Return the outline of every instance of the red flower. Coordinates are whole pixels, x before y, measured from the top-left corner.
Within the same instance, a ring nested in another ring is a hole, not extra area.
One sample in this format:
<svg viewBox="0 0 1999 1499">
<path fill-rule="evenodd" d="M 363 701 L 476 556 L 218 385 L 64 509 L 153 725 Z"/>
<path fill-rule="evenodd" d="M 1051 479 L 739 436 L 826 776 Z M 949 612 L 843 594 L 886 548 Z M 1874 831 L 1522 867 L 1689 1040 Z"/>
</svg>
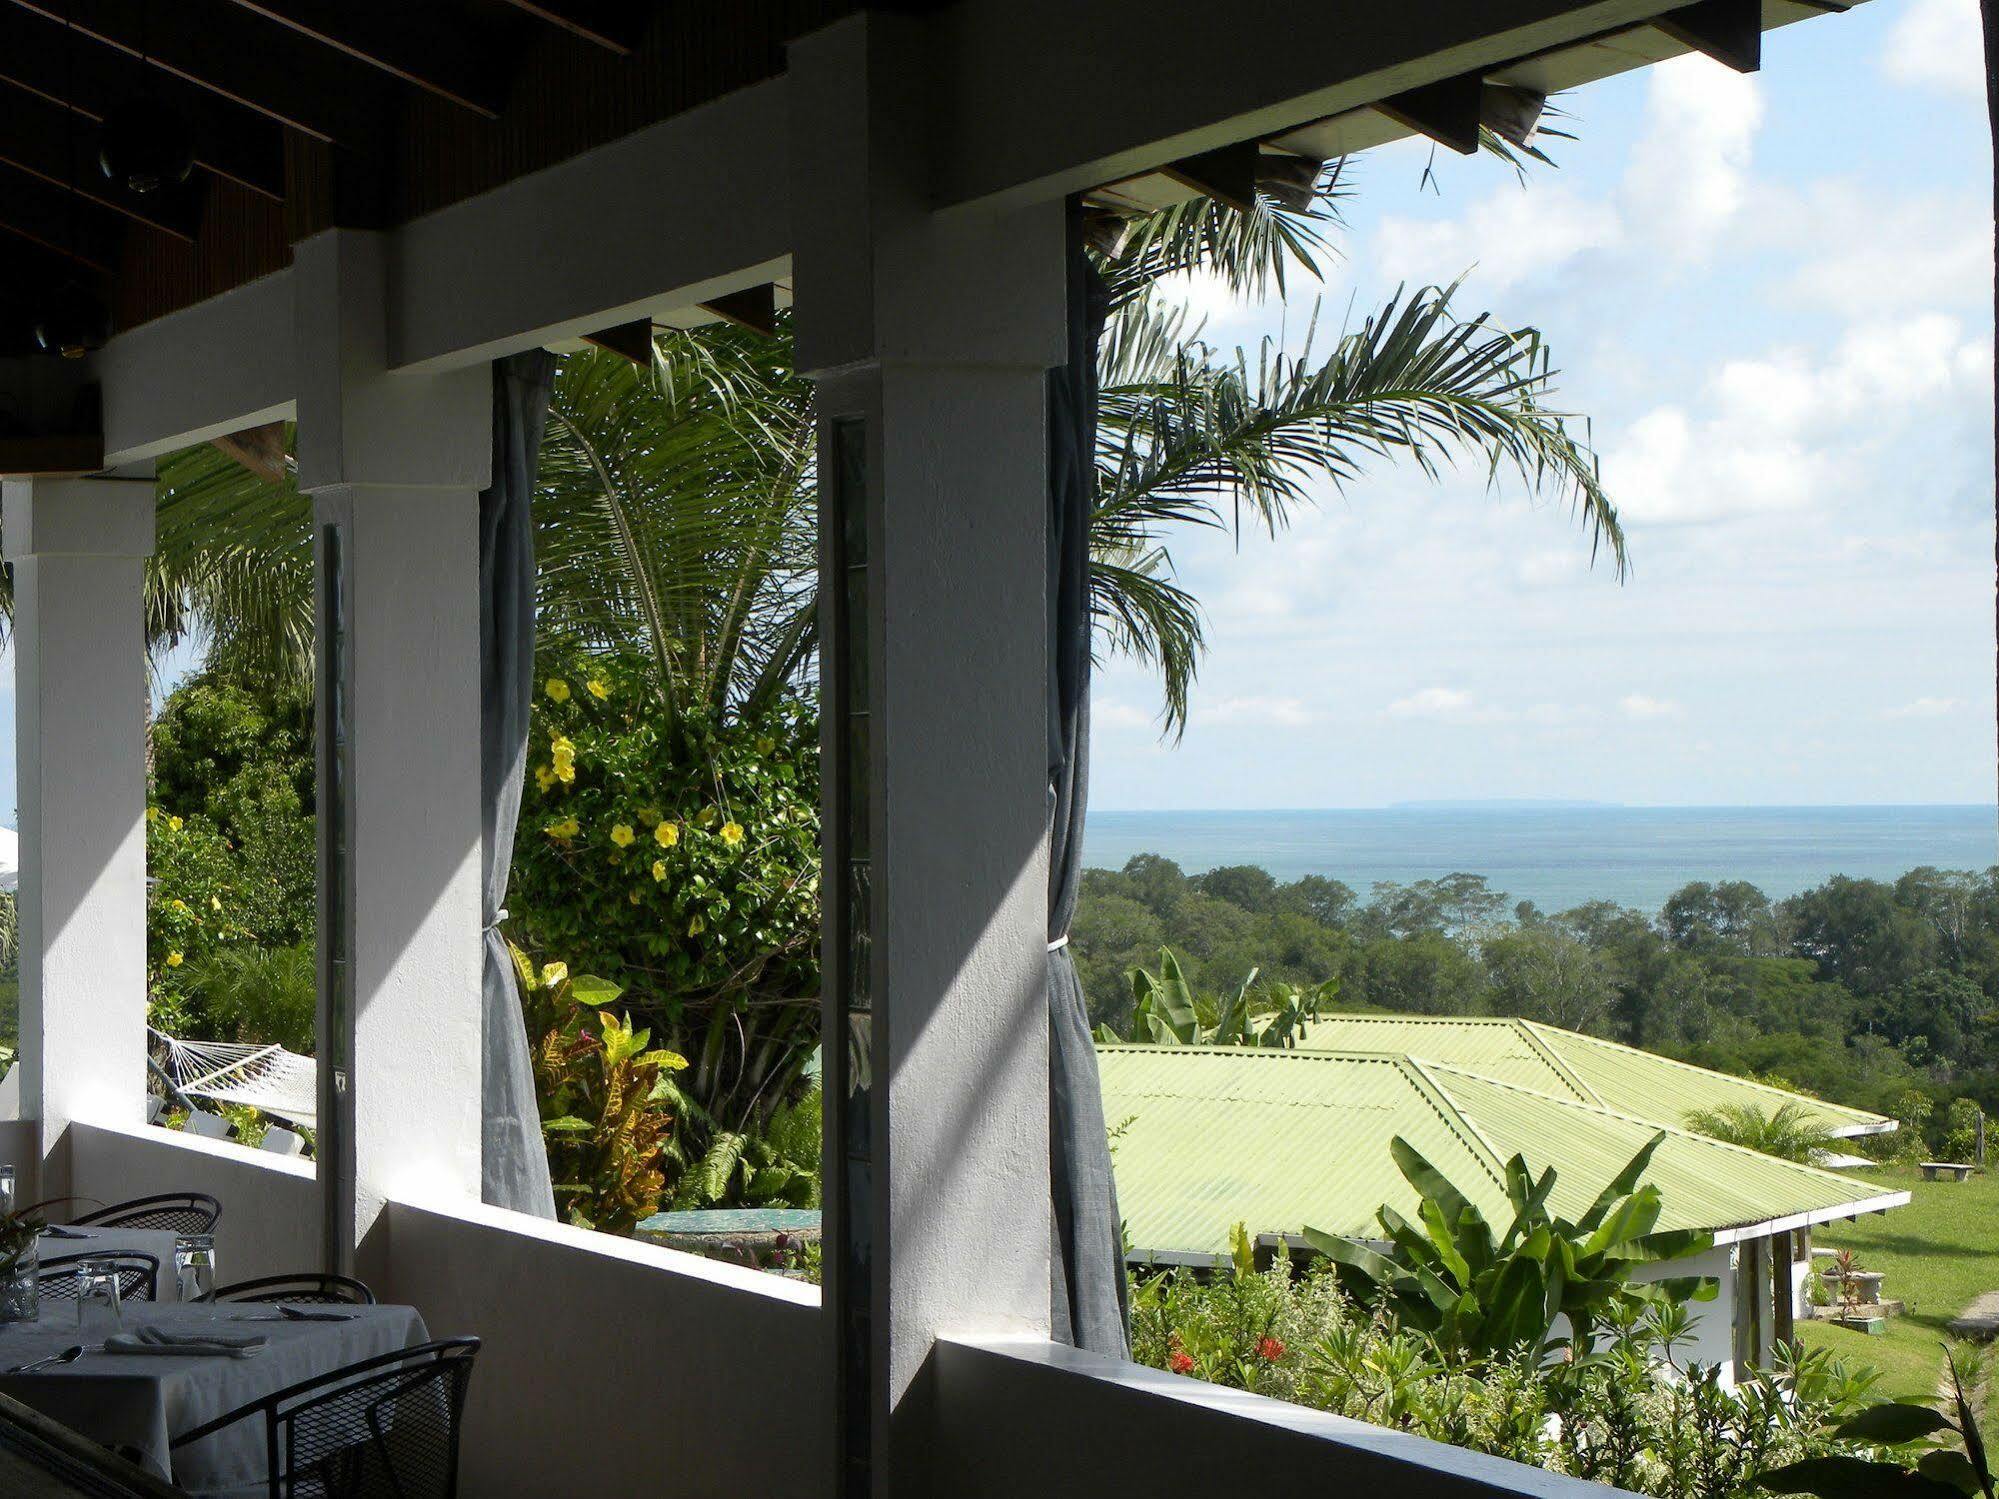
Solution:
<svg viewBox="0 0 1999 1499">
<path fill-rule="evenodd" d="M 1265 1361 L 1274 1362 L 1281 1358 L 1285 1351 L 1285 1345 L 1276 1337 L 1267 1335 L 1258 1343 L 1257 1354 Z"/>
<path fill-rule="evenodd" d="M 1169 1355 L 1168 1366 L 1171 1372 L 1184 1375 L 1192 1372 L 1195 1366 L 1192 1357 L 1184 1351 L 1176 1350 Z"/>
</svg>

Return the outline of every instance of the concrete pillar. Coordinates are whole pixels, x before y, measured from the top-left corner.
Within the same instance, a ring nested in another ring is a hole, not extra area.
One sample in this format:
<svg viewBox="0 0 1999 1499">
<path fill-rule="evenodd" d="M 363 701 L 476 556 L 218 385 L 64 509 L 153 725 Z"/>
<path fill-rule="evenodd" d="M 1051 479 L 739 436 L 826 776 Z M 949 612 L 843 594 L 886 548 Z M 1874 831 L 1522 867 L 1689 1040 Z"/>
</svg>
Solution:
<svg viewBox="0 0 1999 1499">
<path fill-rule="evenodd" d="M 154 545 L 154 484 L 149 480 L 32 479 L 5 483 L 3 552 L 13 567 L 20 856 L 20 1057 L 22 1118 L 39 1121 L 39 1159 L 41 1193 L 54 1196 L 68 1190 L 63 1134 L 72 1120 L 125 1125 L 144 1122 L 146 994 L 145 698 L 143 566 Z"/>
<path fill-rule="evenodd" d="M 477 496 L 490 472 L 491 391 L 488 367 L 428 376 L 387 374 L 384 241 L 372 233 L 329 231 L 296 247 L 299 486 L 313 496 L 320 578 L 321 1122 L 328 1261 L 380 1274 L 385 1245 L 376 1230 L 389 1197 L 478 1201 L 481 1176 L 480 720 Z"/>
<path fill-rule="evenodd" d="M 1064 220 L 1060 202 L 946 219 L 929 212 L 923 144 L 939 136 L 919 88 L 932 75 L 923 22 L 870 13 L 796 43 L 791 54 L 799 367 L 816 379 L 820 418 L 827 816 L 828 1326 L 840 1411 L 835 1439 L 846 1494 L 928 1493 L 933 1341 L 940 1330 L 1046 1335 L 1049 1315 L 1048 1063 L 1046 1009 L 1046 371 L 1064 358 Z"/>
</svg>

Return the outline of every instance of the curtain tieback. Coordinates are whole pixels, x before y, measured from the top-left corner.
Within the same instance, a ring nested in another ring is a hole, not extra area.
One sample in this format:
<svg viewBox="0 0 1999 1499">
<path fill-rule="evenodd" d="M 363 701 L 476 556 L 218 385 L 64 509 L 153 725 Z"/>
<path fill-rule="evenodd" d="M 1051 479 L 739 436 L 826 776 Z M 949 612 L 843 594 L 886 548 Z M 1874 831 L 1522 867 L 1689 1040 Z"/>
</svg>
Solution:
<svg viewBox="0 0 1999 1499">
<path fill-rule="evenodd" d="M 496 913 L 492 920 L 486 923 L 482 930 L 486 932 L 494 931 L 509 918 L 509 911 L 503 906 Z"/>
<path fill-rule="evenodd" d="M 1069 945 L 1070 939 L 1069 933 L 1065 933 L 1061 937 L 1047 943 L 1046 951 L 1052 953 L 1065 949 Z"/>
</svg>

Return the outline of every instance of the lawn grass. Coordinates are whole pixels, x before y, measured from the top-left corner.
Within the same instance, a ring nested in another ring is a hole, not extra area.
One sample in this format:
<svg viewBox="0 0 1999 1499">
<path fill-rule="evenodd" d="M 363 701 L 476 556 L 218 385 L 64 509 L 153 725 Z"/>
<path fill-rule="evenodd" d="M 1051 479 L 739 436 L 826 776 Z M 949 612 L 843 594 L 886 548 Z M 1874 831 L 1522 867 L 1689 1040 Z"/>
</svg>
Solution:
<svg viewBox="0 0 1999 1499">
<path fill-rule="evenodd" d="M 1883 1297 L 1905 1302 L 1904 1315 L 1888 1319 L 1885 1335 L 1870 1336 L 1817 1320 L 1798 1323 L 1798 1336 L 1809 1346 L 1825 1346 L 1855 1361 L 1872 1363 L 1883 1372 L 1880 1392 L 1892 1398 L 1932 1399 L 1943 1371 L 1943 1344 L 1951 1340 L 1945 1326 L 1982 1292 L 1999 1289 L 1999 1172 L 1987 1170 L 1962 1183 L 1924 1182 L 1915 1166 L 1871 1168 L 1864 1176 L 1890 1190 L 1907 1189 L 1913 1194 L 1907 1207 L 1813 1230 L 1814 1248 L 1851 1248 L 1863 1268 L 1884 1272 Z M 1999 1428 L 1999 1378 L 1990 1381 L 1985 1421 L 1988 1429 Z"/>
</svg>

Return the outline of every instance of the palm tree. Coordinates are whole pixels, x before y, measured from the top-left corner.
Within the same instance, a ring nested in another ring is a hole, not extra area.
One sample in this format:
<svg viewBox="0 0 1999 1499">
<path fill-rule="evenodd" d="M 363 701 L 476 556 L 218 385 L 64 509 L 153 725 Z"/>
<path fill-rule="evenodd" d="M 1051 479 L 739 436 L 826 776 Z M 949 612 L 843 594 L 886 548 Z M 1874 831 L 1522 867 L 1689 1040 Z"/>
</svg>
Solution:
<svg viewBox="0 0 1999 1499">
<path fill-rule="evenodd" d="M 1573 504 L 1592 542 L 1624 573 L 1624 538 L 1592 454 L 1551 400 L 1556 372 L 1540 335 L 1454 315 L 1451 288 L 1400 293 L 1318 355 L 1309 337 L 1303 350 L 1215 351 L 1160 292 L 1162 279 L 1185 270 L 1216 275 L 1244 297 L 1285 290 L 1288 276 L 1315 271 L 1341 193 L 1336 165 L 1301 210 L 1262 195 L 1247 213 L 1202 200 L 1139 217 L 1091 221 L 1092 252 L 1112 309 L 1101 356 L 1098 494 L 1092 524 L 1092 606 L 1100 652 L 1131 655 L 1160 669 L 1167 732 L 1182 729 L 1206 639 L 1199 603 L 1175 581 L 1168 539 L 1177 529 L 1250 523 L 1275 534 L 1313 500 L 1314 482 L 1350 486 L 1376 461 L 1409 460 L 1430 476 L 1467 459 Z M 774 341 L 720 326 L 658 333 L 649 369 L 596 349 L 565 358 L 553 393 L 536 502 L 542 640 L 571 648 L 629 650 L 653 660 L 663 710 L 760 704 L 800 684 L 816 642 L 815 482 L 810 387 L 791 367 L 788 327 Z M 179 605 L 175 639 L 199 623 L 229 658 L 278 674 L 310 673 L 309 507 L 290 482 L 271 484 L 206 446 L 175 455 L 161 467 L 161 595 Z"/>
<path fill-rule="evenodd" d="M 1683 1121 L 1688 1129 L 1718 1140 L 1789 1161 L 1809 1162 L 1817 1152 L 1827 1149 L 1834 1138 L 1830 1127 L 1814 1117 L 1807 1105 L 1787 1100 L 1768 1113 L 1753 1103 L 1731 1103 L 1688 1112 Z"/>
</svg>

